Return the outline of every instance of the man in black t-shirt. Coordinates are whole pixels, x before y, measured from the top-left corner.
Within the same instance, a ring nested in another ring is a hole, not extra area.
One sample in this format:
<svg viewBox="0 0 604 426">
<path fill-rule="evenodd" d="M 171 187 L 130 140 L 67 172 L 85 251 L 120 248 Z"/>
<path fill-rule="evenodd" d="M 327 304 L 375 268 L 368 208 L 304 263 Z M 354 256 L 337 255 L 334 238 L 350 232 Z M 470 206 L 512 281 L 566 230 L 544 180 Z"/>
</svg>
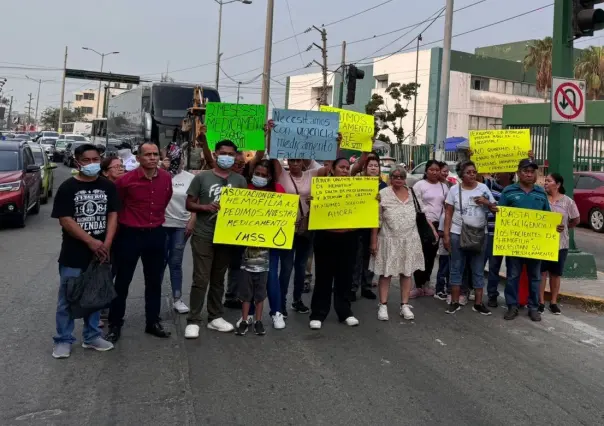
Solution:
<svg viewBox="0 0 604 426">
<path fill-rule="evenodd" d="M 101 156 L 98 148 L 90 144 L 84 144 L 75 149 L 74 154 L 79 173 L 61 184 L 55 196 L 52 213 L 52 217 L 58 219 L 62 227 L 62 244 L 58 262 L 60 279 L 56 317 L 57 334 L 54 338 L 53 358 L 66 358 L 70 356 L 71 346 L 76 340 L 73 336 L 74 320 L 70 315 L 66 294 L 67 278 L 79 276 L 95 257 L 102 262 L 108 261 L 111 246 L 117 227 L 118 196 L 114 184 L 107 179 L 99 178 Z M 102 338 L 99 326 L 100 311 L 84 318 L 83 341 L 82 347 L 102 351 L 113 350 L 113 345 Z"/>
</svg>

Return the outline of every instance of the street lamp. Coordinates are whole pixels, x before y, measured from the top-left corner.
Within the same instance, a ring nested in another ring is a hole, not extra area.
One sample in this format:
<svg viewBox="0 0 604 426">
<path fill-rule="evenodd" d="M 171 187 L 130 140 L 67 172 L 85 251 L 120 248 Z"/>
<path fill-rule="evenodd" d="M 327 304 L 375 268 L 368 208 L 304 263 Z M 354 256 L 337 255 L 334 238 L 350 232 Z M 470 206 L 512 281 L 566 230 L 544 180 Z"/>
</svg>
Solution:
<svg viewBox="0 0 604 426">
<path fill-rule="evenodd" d="M 104 58 L 106 56 L 108 56 L 113 54 L 117 54 L 121 53 L 117 51 L 112 52 L 102 53 L 99 52 L 94 49 L 86 47 L 82 47 L 83 50 L 86 50 L 91 51 L 95 53 L 100 56 L 101 56 L 101 66 L 100 70 L 101 74 L 103 72 Z M 101 86 L 101 82 L 99 79 L 99 83 L 97 95 L 96 116 L 98 119 L 99 115 L 99 107 Z"/>
<path fill-rule="evenodd" d="M 219 11 L 218 34 L 217 48 L 216 69 L 216 80 L 215 89 L 218 90 L 220 75 L 220 62 L 221 54 L 220 50 L 221 44 L 221 37 L 222 15 L 222 9 L 223 5 L 232 3 L 239 2 L 243 4 L 252 4 L 252 0 L 232 0 L 228 1 L 220 0 L 213 0 L 219 4 Z"/>
<path fill-rule="evenodd" d="M 44 82 L 54 81 L 53 80 L 49 80 L 35 79 L 25 75 L 26 78 L 30 80 L 34 81 L 38 83 L 38 88 L 36 101 L 35 118 L 34 123 L 35 121 L 36 127 L 38 124 L 38 110 L 39 106 L 40 92 L 41 84 Z"/>
</svg>

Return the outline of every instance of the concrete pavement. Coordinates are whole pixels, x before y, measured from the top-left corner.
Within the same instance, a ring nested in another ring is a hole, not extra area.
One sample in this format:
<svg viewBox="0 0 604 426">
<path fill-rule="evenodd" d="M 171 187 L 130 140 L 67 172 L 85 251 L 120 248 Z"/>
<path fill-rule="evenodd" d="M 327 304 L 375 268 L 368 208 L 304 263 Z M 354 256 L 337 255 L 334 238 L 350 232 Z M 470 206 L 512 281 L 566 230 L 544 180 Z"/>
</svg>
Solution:
<svg viewBox="0 0 604 426">
<path fill-rule="evenodd" d="M 58 276 L 56 263 L 60 238 L 58 222 L 49 218 L 50 206 L 44 206 L 39 216 L 29 218 L 25 229 L 0 229 L 0 254 L 4 273 L 0 279 L 0 316 L 4 327 L 0 357 L 2 379 L 0 389 L 0 425 L 235 425 L 270 424 L 301 425 L 583 425 L 604 424 L 604 408 L 600 402 L 604 389 L 604 318 L 564 306 L 564 316 L 544 315 L 542 323 L 531 323 L 524 315 L 512 322 L 502 320 L 503 308 L 486 318 L 472 312 L 469 305 L 452 317 L 444 314 L 445 304 L 429 297 L 413 301 L 416 322 L 404 322 L 397 314 L 397 287 L 391 291 L 390 322 L 377 322 L 375 302 L 361 299 L 352 306 L 362 325 L 352 329 L 338 323 L 332 313 L 320 332 L 308 330 L 308 316 L 291 313 L 286 330 L 276 331 L 269 326 L 265 337 L 224 335 L 203 328 L 198 341 L 183 340 L 184 320 L 168 308 L 169 286 L 165 283 L 162 316 L 174 336 L 163 341 L 143 334 L 144 320 L 142 274 L 138 271 L 131 288 L 123 336 L 115 350 L 105 353 L 88 352 L 76 345 L 69 360 L 53 360 L 51 353 Z M 187 248 L 185 260 L 185 290 L 190 285 L 191 255 Z M 67 176 L 66 168 L 57 169 L 57 184 Z M 239 313 L 227 310 L 225 318 L 235 322 Z M 76 336 L 80 340 L 82 321 L 78 321 Z"/>
<path fill-rule="evenodd" d="M 594 255 L 598 271 L 604 272 L 604 234 L 595 232 L 588 228 L 582 226 L 575 229 L 575 242 L 578 249 Z"/>
</svg>

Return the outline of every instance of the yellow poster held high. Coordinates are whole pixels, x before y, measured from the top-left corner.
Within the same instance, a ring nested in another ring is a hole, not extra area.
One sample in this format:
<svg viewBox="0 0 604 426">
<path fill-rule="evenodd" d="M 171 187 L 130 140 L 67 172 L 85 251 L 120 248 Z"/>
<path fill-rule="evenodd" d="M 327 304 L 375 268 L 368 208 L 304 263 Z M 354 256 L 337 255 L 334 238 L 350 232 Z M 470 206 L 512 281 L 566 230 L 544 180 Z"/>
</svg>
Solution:
<svg viewBox="0 0 604 426">
<path fill-rule="evenodd" d="M 372 138 L 374 134 L 374 117 L 370 115 L 360 113 L 328 106 L 321 106 L 319 111 L 328 112 L 333 112 L 338 113 L 340 118 L 339 125 L 339 130 L 342 136 L 341 148 L 366 152 L 372 151 L 373 143 Z"/>
<path fill-rule="evenodd" d="M 377 177 L 314 177 L 312 181 L 311 192 L 312 200 L 310 205 L 309 230 L 372 228 L 377 228 L 379 224 L 379 203 L 376 198 L 379 184 Z"/>
<path fill-rule="evenodd" d="M 530 133 L 530 129 L 509 129 L 507 130 L 480 130 L 470 131 L 470 149 L 472 152 L 472 160 L 476 164 L 478 173 L 517 172 L 519 161 L 528 157 L 528 153 L 531 149 Z"/>
<path fill-rule="evenodd" d="M 222 190 L 213 243 L 257 247 L 291 249 L 295 230 L 295 225 L 298 213 L 299 195 L 286 194 L 264 191 L 224 187 Z"/>
</svg>

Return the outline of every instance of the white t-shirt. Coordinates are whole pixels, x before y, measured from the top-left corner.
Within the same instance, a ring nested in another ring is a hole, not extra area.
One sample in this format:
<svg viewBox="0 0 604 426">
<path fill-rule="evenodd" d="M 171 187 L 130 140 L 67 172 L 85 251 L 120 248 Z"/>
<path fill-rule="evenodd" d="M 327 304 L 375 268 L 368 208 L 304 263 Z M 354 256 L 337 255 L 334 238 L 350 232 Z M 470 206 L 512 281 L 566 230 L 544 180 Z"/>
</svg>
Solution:
<svg viewBox="0 0 604 426">
<path fill-rule="evenodd" d="M 444 205 L 445 199 L 450 189 L 443 183 L 439 182 L 432 184 L 424 178 L 413 185 L 413 189 L 417 197 L 423 202 L 425 209 L 427 219 L 431 222 L 438 222 L 441 215 L 444 209 Z"/>
<path fill-rule="evenodd" d="M 475 203 L 474 197 L 478 197 L 483 196 L 488 199 L 491 203 L 495 203 L 493 196 L 488 187 L 482 183 L 478 183 L 475 189 L 470 190 L 462 188 L 463 222 L 470 226 L 477 227 L 486 226 L 488 209 Z M 454 212 L 450 232 L 457 234 L 461 234 L 462 218 L 460 211 L 459 189 L 460 183 L 452 187 L 446 198 L 446 204 L 454 206 Z"/>
<path fill-rule="evenodd" d="M 186 209 L 186 205 L 187 191 L 195 175 L 183 170 L 183 171 L 172 177 L 172 182 L 173 194 L 165 212 L 165 221 L 163 226 L 177 228 L 185 228 L 191 215 Z"/>
</svg>

